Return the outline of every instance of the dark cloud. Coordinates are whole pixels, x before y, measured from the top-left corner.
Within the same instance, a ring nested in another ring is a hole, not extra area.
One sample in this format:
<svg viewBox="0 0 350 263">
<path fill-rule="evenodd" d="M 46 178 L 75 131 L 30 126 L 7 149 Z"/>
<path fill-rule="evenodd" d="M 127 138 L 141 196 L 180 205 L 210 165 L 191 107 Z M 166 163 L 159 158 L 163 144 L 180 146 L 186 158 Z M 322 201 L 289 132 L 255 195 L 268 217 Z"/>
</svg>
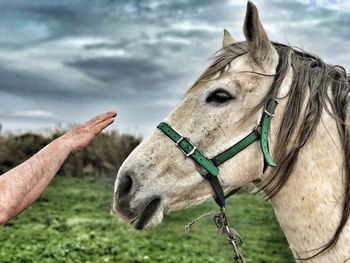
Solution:
<svg viewBox="0 0 350 263">
<path fill-rule="evenodd" d="M 99 81 L 113 85 L 113 90 L 118 92 L 120 96 L 124 97 L 124 95 L 147 94 L 153 96 L 159 93 L 159 88 L 162 92 L 164 96 L 166 89 L 169 85 L 177 76 L 172 73 L 167 71 L 167 69 L 150 61 L 145 59 L 124 57 L 125 58 L 103 57 L 95 57 L 97 58 L 85 59 L 81 59 L 69 62 L 65 62 L 65 65 L 79 70 L 88 76 L 93 78 Z"/>
<path fill-rule="evenodd" d="M 21 9 L 23 11 L 29 12 L 33 14 L 33 15 L 37 15 L 39 18 L 41 17 L 47 20 L 60 20 L 64 17 L 64 22 L 68 22 L 72 23 L 81 22 L 81 17 L 86 17 L 86 13 L 82 13 L 77 7 L 78 6 L 47 5 L 37 5 L 33 6 L 29 6 Z"/>
<path fill-rule="evenodd" d="M 54 80 L 47 77 L 44 72 L 36 73 L 19 69 L 13 69 L 0 65 L 0 93 L 5 94 L 10 94 L 15 96 L 28 98 L 35 99 L 43 99 L 65 100 L 63 101 L 72 100 L 78 98 L 82 99 L 82 98 L 91 96 L 94 94 L 89 90 L 83 88 L 85 87 L 79 87 L 79 89 L 70 89 L 57 82 Z"/>
<path fill-rule="evenodd" d="M 349 22 L 350 22 L 349 10 L 339 8 L 335 9 L 328 6 L 326 0 L 324 6 L 315 4 L 317 3 L 310 4 L 310 1 L 290 1 L 272 0 L 260 10 L 263 16 L 264 17 L 268 18 L 267 22 L 273 22 L 276 27 L 288 27 L 288 33 L 292 36 L 299 33 L 305 36 L 305 42 L 309 41 L 311 35 L 314 37 L 322 36 L 322 37 L 334 35 L 349 40 L 350 38 Z M 272 12 L 268 12 L 269 9 L 277 10 L 279 13 Z M 330 3 L 333 1 L 328 1 Z"/>
<path fill-rule="evenodd" d="M 122 41 L 119 41 L 117 44 L 116 42 L 112 43 L 101 42 L 96 44 L 90 44 L 84 45 L 84 48 L 87 50 L 104 49 L 117 49 L 124 48 L 128 43 L 127 39 Z"/>
<path fill-rule="evenodd" d="M 194 29 L 183 31 L 176 29 L 170 30 L 172 29 L 168 30 L 165 30 L 157 34 L 157 38 L 158 37 L 161 39 L 165 37 L 177 37 L 185 39 L 188 39 L 193 41 L 195 39 L 200 39 L 200 40 L 208 38 L 206 39 L 208 39 L 212 38 L 215 33 L 211 31 L 202 30 L 196 29 Z"/>
<path fill-rule="evenodd" d="M 131 1 L 107 0 L 94 1 L 74 0 L 37 0 L 33 1 L 11 0 L 2 0 L 0 4 L 0 87 L 0 121 L 5 120 L 4 125 L 12 118 L 11 127 L 20 126 L 25 119 L 28 124 L 32 120 L 34 125 L 48 121 L 68 121 L 81 120 L 90 114 L 116 106 L 121 112 L 120 127 L 133 127 L 140 124 L 144 127 L 151 127 L 171 109 L 208 63 L 206 59 L 220 48 L 223 27 L 230 29 L 237 40 L 243 40 L 242 28 L 246 2 L 242 1 L 183 0 L 175 1 L 165 0 Z M 346 67 L 350 66 L 348 47 L 350 40 L 349 14 L 350 0 L 337 2 L 338 8 L 332 0 L 320 1 L 272 0 L 257 3 L 263 23 L 271 39 L 279 42 L 292 44 L 317 54 L 334 64 L 342 64 Z M 50 112 L 56 119 L 41 112 Z"/>
</svg>

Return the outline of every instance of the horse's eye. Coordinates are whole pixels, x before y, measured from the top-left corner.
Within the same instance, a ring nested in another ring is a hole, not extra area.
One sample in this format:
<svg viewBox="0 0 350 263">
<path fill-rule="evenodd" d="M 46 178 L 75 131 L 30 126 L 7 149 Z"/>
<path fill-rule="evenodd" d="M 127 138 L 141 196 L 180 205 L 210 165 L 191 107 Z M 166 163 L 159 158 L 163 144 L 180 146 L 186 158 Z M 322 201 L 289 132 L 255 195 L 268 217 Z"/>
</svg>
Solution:
<svg viewBox="0 0 350 263">
<path fill-rule="evenodd" d="M 220 88 L 210 93 L 206 99 L 206 102 L 209 103 L 213 103 L 222 104 L 228 101 L 233 99 L 233 97 L 225 90 Z"/>
</svg>

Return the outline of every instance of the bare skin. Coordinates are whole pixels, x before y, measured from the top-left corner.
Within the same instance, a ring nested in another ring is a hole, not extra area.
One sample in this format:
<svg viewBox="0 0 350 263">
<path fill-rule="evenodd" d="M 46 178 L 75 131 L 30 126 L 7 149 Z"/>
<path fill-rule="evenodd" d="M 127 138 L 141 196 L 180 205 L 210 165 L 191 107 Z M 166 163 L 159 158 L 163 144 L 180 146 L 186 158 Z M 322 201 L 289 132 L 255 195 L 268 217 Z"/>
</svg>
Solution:
<svg viewBox="0 0 350 263">
<path fill-rule="evenodd" d="M 85 123 L 74 128 L 53 141 L 29 159 L 1 176 L 0 177 L 0 224 L 3 224 L 20 213 L 34 202 L 46 188 L 70 154 L 81 150 L 88 146 L 97 135 L 114 122 L 116 116 L 116 112 L 107 112 L 96 117 Z"/>
</svg>

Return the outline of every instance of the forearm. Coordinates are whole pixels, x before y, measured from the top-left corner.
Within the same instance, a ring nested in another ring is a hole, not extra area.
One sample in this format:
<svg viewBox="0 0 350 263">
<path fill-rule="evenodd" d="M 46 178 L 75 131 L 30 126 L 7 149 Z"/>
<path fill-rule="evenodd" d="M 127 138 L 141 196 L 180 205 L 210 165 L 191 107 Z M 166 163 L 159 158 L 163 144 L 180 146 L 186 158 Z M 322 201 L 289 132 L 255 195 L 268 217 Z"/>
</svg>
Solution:
<svg viewBox="0 0 350 263">
<path fill-rule="evenodd" d="M 96 135 L 111 124 L 112 124 L 116 116 L 116 112 L 108 112 L 98 116 L 83 124 L 77 126 L 60 137 L 48 145 L 35 155 L 25 162 L 6 173 L 0 177 L 0 224 L 5 222 L 18 214 L 36 200 L 45 189 L 58 171 L 71 152 L 76 152 L 83 149 L 89 145 Z"/>
<path fill-rule="evenodd" d="M 0 177 L 0 214 L 4 215 L 5 214 L 8 219 L 14 217 L 37 199 L 58 171 L 70 153 L 71 151 L 70 147 L 67 145 L 59 138 L 52 142 L 25 162 L 9 171 Z"/>
</svg>

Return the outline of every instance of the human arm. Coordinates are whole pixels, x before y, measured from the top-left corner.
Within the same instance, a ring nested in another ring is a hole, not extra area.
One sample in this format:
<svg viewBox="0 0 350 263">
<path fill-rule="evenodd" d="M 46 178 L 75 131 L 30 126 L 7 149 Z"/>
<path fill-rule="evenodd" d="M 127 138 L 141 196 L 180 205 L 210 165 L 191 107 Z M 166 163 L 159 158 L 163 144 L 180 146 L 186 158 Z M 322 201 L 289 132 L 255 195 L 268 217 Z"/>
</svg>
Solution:
<svg viewBox="0 0 350 263">
<path fill-rule="evenodd" d="M 82 149 L 89 145 L 96 135 L 111 124 L 112 124 L 116 116 L 116 112 L 109 112 L 98 116 L 87 122 L 74 128 L 53 141 L 29 159 L 11 170 L 0 176 L 0 224 L 4 223 L 21 212 L 36 200 L 46 188 L 69 155 Z"/>
</svg>

